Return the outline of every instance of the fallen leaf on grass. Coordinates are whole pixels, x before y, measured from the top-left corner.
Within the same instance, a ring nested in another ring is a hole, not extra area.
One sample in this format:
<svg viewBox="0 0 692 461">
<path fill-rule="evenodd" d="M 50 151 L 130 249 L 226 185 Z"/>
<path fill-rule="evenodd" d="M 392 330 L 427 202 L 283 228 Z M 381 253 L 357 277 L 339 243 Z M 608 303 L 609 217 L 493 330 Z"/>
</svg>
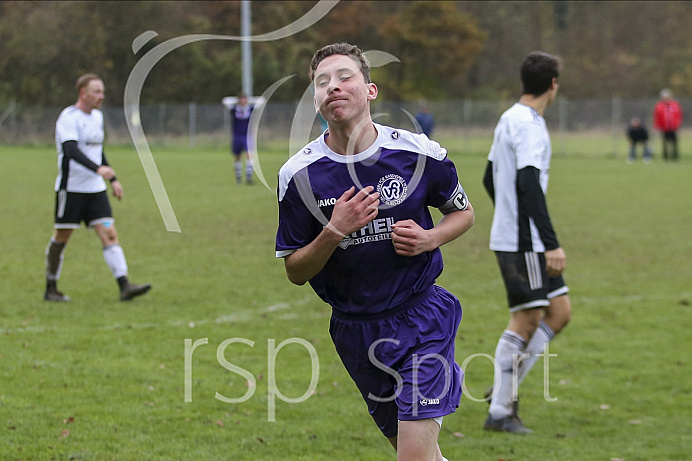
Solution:
<svg viewBox="0 0 692 461">
<path fill-rule="evenodd" d="M 601 404 L 599 408 L 602 410 L 610 410 L 610 406 L 605 404 L 602 405 Z"/>
<path fill-rule="evenodd" d="M 453 436 L 459 438 L 463 438 L 466 436 L 463 433 L 459 432 L 455 432 L 454 431 Z"/>
<path fill-rule="evenodd" d="M 68 429 L 63 429 L 61 433 L 61 437 L 65 438 L 69 436 L 70 432 Z"/>
<path fill-rule="evenodd" d="M 221 427 L 225 426 L 224 425 L 224 424 L 221 420 L 217 420 L 219 421 L 215 421 L 217 422 L 215 423 Z"/>
<path fill-rule="evenodd" d="M 74 422 L 74 416 L 73 418 L 72 416 L 67 419 L 63 420 L 64 425 L 65 424 L 69 424 L 73 422 Z"/>
</svg>

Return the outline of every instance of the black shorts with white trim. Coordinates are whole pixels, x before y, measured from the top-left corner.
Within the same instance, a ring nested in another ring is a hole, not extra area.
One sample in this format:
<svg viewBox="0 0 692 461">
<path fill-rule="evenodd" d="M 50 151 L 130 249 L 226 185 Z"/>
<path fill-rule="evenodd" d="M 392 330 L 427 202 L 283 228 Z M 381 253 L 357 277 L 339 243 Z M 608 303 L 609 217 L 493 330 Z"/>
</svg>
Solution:
<svg viewBox="0 0 692 461">
<path fill-rule="evenodd" d="M 55 211 L 55 221 L 54 228 L 59 229 L 63 228 L 68 229 L 75 229 L 80 227 L 80 223 L 84 222 L 87 226 L 92 227 L 98 223 L 113 222 L 112 212 L 106 191 L 94 193 L 85 193 L 69 192 L 65 190 L 60 190 L 56 192 Z"/>
<path fill-rule="evenodd" d="M 528 252 L 505 252 L 495 251 L 496 256 L 502 275 L 506 290 L 510 312 L 548 306 L 552 298 L 568 293 L 569 289 L 566 285 L 562 276 L 551 277 L 547 274 L 545 257 L 544 253 Z"/>
</svg>

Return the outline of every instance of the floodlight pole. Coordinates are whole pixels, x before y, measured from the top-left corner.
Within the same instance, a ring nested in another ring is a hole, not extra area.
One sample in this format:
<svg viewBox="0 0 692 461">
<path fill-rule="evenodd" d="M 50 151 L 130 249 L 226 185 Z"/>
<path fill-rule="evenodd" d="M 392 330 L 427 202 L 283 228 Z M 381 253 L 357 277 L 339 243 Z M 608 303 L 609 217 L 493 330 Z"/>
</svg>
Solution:
<svg viewBox="0 0 692 461">
<path fill-rule="evenodd" d="M 242 40 L 241 45 L 242 73 L 242 91 L 249 97 L 253 96 L 252 54 L 251 41 L 249 40 Z M 241 3 L 241 35 L 245 38 L 251 36 L 251 9 L 249 0 L 243 0 Z"/>
</svg>

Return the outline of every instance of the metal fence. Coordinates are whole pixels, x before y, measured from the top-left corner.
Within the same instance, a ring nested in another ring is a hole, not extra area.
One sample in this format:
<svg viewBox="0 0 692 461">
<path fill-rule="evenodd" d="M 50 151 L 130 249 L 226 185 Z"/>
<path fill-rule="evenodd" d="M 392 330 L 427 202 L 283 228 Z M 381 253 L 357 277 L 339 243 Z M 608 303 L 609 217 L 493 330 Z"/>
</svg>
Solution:
<svg viewBox="0 0 692 461">
<path fill-rule="evenodd" d="M 622 145 L 627 122 L 633 117 L 640 117 L 651 132 L 653 108 L 657 99 L 619 99 L 570 100 L 559 97 L 555 104 L 546 111 L 545 117 L 553 138 L 587 132 L 599 132 L 612 139 L 612 146 Z M 223 105 L 199 105 L 191 104 L 164 104 L 140 107 L 142 126 L 148 141 L 151 145 L 171 143 L 190 146 L 228 143 L 230 136 L 230 115 Z M 428 106 L 435 119 L 436 130 L 439 134 L 465 136 L 476 135 L 492 137 L 492 131 L 499 117 L 514 101 L 491 101 L 461 100 L 455 101 L 429 102 Z M 27 107 L 11 103 L 0 107 L 0 144 L 44 144 L 53 142 L 55 122 L 62 108 Z M 264 109 L 260 125 L 260 139 L 288 139 L 298 103 L 276 103 L 269 101 Z M 415 127 L 409 118 L 418 111 L 420 105 L 414 102 L 400 103 L 375 101 L 372 107 L 373 114 L 378 114 L 376 122 L 409 129 Z M 132 142 L 122 107 L 103 107 L 108 143 L 125 144 Z M 692 108 L 692 99 L 680 99 L 683 108 Z M 320 130 L 316 120 L 312 132 L 316 137 Z M 684 128 L 692 127 L 692 117 L 687 117 Z"/>
</svg>

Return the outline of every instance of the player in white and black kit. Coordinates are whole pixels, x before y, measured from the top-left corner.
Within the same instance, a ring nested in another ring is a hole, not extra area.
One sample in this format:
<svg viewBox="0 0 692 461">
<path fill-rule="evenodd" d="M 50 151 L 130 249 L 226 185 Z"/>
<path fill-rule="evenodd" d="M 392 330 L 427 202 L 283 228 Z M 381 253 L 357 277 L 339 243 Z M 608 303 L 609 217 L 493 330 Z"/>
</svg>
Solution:
<svg viewBox="0 0 692 461">
<path fill-rule="evenodd" d="M 543 52 L 533 52 L 526 57 L 521 66 L 522 97 L 502 115 L 496 127 L 483 182 L 495 206 L 490 238 L 490 249 L 495 252 L 505 284 L 510 311 L 510 322 L 500 338 L 495 353 L 496 365 L 488 417 L 483 428 L 489 430 L 517 433 L 530 433 L 518 416 L 514 381 L 520 384 L 546 346 L 569 322 L 571 311 L 568 289 L 561 275 L 565 268 L 565 254 L 558 241 L 549 216 L 545 196 L 547 190 L 551 155 L 551 143 L 543 113 L 556 97 L 561 59 Z"/>
<path fill-rule="evenodd" d="M 55 137 L 58 154 L 58 174 L 55 184 L 56 197 L 54 233 L 46 250 L 46 288 L 44 299 L 48 301 L 69 301 L 69 297 L 57 290 L 57 283 L 62 269 L 64 249 L 74 230 L 79 228 L 81 221 L 95 230 L 103 245 L 103 256 L 107 265 L 116 279 L 120 289 L 120 300 L 126 301 L 145 293 L 151 288 L 150 284 L 137 285 L 129 282 L 127 263 L 117 235 L 107 194 L 105 180 L 109 180 L 114 194 L 120 200 L 123 195 L 123 190 L 104 154 L 103 145 L 105 136 L 103 113 L 99 110 L 104 98 L 105 91 L 103 81 L 95 74 L 84 74 L 77 80 L 78 102 L 64 109 L 57 120 Z"/>
</svg>

